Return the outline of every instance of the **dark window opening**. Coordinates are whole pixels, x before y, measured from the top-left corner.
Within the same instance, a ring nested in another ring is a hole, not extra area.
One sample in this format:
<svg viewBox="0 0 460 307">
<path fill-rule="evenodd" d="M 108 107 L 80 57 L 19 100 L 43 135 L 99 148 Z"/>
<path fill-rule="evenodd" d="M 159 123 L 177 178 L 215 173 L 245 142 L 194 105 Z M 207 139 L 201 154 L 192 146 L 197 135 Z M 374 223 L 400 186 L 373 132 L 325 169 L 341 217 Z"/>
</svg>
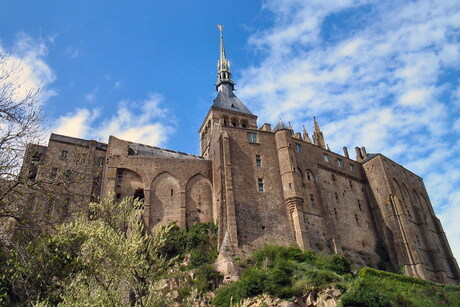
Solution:
<svg viewBox="0 0 460 307">
<path fill-rule="evenodd" d="M 41 159 L 41 154 L 39 153 L 34 153 L 31 159 L 32 162 L 39 162 Z"/>
<path fill-rule="evenodd" d="M 256 165 L 257 167 L 261 167 L 262 162 L 261 157 L 260 155 L 256 155 Z"/>
<path fill-rule="evenodd" d="M 103 166 L 104 162 L 104 157 L 100 157 L 98 160 L 98 166 L 101 166 L 99 167 Z M 128 154 L 129 156 L 129 151 Z"/>
<path fill-rule="evenodd" d="M 174 192 L 172 188 L 170 191 L 170 196 L 173 196 Z"/>
<path fill-rule="evenodd" d="M 134 199 L 139 199 L 137 200 L 143 201 L 145 197 L 144 192 L 144 190 L 142 189 L 136 189 L 135 193 L 134 194 Z"/>
<path fill-rule="evenodd" d="M 311 204 L 313 205 L 311 206 L 315 206 L 315 199 L 313 194 L 309 194 Z"/>
<path fill-rule="evenodd" d="M 64 172 L 64 176 L 67 181 L 70 181 L 72 178 L 72 172 L 71 170 L 67 170 Z"/>
<path fill-rule="evenodd" d="M 360 226 L 359 219 L 357 215 L 355 213 L 355 219 L 358 226 Z"/>
<path fill-rule="evenodd" d="M 121 198 L 121 194 L 119 193 L 117 193 L 116 196 L 117 199 L 120 199 Z"/>
<path fill-rule="evenodd" d="M 50 178 L 53 179 L 57 177 L 58 169 L 59 168 L 52 168 L 50 174 Z"/>
<path fill-rule="evenodd" d="M 31 165 L 29 169 L 28 176 L 28 180 L 33 181 L 36 179 L 38 169 L 36 165 Z"/>
<path fill-rule="evenodd" d="M 258 190 L 259 192 L 263 192 L 264 190 L 264 183 L 262 178 L 258 178 Z"/>
<path fill-rule="evenodd" d="M 61 150 L 61 154 L 60 159 L 62 160 L 66 160 L 68 155 L 68 151 L 67 150 L 63 150 L 62 152 Z"/>
<path fill-rule="evenodd" d="M 361 212 L 362 209 L 361 204 L 359 199 L 358 202 L 359 209 Z"/>
<path fill-rule="evenodd" d="M 339 198 L 337 193 L 335 193 L 335 198 L 337 203 L 339 203 Z"/>
<path fill-rule="evenodd" d="M 307 171 L 307 180 L 310 181 L 311 181 L 311 177 L 310 172 Z"/>
</svg>

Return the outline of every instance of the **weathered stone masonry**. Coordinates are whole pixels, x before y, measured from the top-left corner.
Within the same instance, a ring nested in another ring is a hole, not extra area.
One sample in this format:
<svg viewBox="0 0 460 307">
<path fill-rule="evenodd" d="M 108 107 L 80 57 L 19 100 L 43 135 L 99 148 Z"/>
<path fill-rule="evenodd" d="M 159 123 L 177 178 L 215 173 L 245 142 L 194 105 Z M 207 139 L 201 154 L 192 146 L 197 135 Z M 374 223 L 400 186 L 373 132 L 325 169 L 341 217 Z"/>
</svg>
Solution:
<svg viewBox="0 0 460 307">
<path fill-rule="evenodd" d="M 234 86 L 221 35 L 221 48 L 218 66 L 217 95 L 199 130 L 201 151 L 199 156 L 126 141 L 110 136 L 108 144 L 52 134 L 48 147 L 33 145 L 29 146 L 23 169 L 32 180 L 47 180 L 52 187 L 60 177 L 65 181 L 67 199 L 72 198 L 73 205 L 63 210 L 70 215 L 73 211 L 84 210 L 89 201 L 112 194 L 118 199 L 128 196 L 134 196 L 144 200 L 144 221 L 149 230 L 173 222 L 184 228 L 198 222 L 213 222 L 218 224 L 218 239 L 222 257 L 230 252 L 244 257 L 265 243 L 290 245 L 295 243 L 299 248 L 349 255 L 356 264 L 376 267 L 380 259 L 375 250 L 377 242 L 383 241 L 388 249 L 390 261 L 389 266 L 396 270 L 403 266 L 407 275 L 440 282 L 454 284 L 459 282 L 459 269 L 440 223 L 434 212 L 421 178 L 381 154 L 368 154 L 364 147 L 356 149 L 356 160 L 350 159 L 347 148 L 342 156 L 330 151 L 318 123 L 315 118 L 312 140 L 305 129 L 302 134 L 295 132 L 281 121 L 272 129 L 270 123 L 257 127 L 257 117 L 233 94 Z M 52 212 L 64 212 L 59 207 L 64 202 L 55 200 Z"/>
</svg>

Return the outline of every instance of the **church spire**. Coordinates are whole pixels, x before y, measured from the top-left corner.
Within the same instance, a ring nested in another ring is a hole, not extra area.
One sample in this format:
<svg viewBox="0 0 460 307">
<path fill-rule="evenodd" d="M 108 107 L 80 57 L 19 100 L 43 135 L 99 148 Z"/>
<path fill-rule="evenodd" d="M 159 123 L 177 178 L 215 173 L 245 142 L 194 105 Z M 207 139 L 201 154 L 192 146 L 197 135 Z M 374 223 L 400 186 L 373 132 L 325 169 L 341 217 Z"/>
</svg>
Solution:
<svg viewBox="0 0 460 307">
<path fill-rule="evenodd" d="M 315 117 L 313 117 L 314 119 L 314 127 L 313 140 L 314 144 L 318 146 L 326 149 L 326 145 L 324 137 L 322 132 L 320 129 L 318 122 L 317 122 Z"/>
<path fill-rule="evenodd" d="M 306 142 L 311 143 L 311 140 L 307 131 L 304 125 L 303 127 L 303 138 Z"/>
<path fill-rule="evenodd" d="M 218 26 L 220 33 L 220 56 L 217 67 L 218 74 L 217 77 L 216 90 L 219 90 L 219 88 L 222 84 L 226 84 L 230 86 L 231 90 L 234 90 L 234 83 L 231 78 L 230 65 L 230 61 L 227 59 L 225 49 L 223 36 L 222 32 L 223 28 L 223 26 L 219 25 Z"/>
</svg>

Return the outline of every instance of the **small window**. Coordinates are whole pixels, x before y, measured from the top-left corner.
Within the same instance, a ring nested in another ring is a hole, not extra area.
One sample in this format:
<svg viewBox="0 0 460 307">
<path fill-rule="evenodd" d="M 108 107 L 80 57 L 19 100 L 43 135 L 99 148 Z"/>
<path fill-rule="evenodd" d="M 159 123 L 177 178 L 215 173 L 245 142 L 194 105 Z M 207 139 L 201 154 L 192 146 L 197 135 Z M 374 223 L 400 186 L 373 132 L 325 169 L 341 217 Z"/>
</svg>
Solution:
<svg viewBox="0 0 460 307">
<path fill-rule="evenodd" d="M 67 150 L 63 150 L 62 152 L 61 150 L 61 154 L 60 159 L 62 160 L 66 160 L 67 158 L 68 152 Z"/>
<path fill-rule="evenodd" d="M 312 178 L 310 173 L 308 170 L 306 173 L 307 180 L 309 181 L 313 180 L 310 178 Z"/>
<path fill-rule="evenodd" d="M 311 206 L 315 206 L 315 199 L 313 194 L 309 194 L 311 204 L 313 205 Z"/>
<path fill-rule="evenodd" d="M 256 165 L 257 167 L 261 167 L 262 166 L 262 162 L 261 157 L 260 155 L 256 155 Z"/>
<path fill-rule="evenodd" d="M 98 166 L 102 167 L 104 164 L 104 157 L 100 157 L 99 159 L 98 157 Z"/>
<path fill-rule="evenodd" d="M 350 169 L 351 172 L 355 172 L 355 166 L 352 164 L 349 165 Z"/>
<path fill-rule="evenodd" d="M 263 192 L 264 190 L 264 183 L 262 178 L 258 178 L 258 190 L 259 192 Z"/>
<path fill-rule="evenodd" d="M 247 133 L 249 143 L 258 143 L 257 134 L 258 133 L 248 132 L 248 135 Z"/>
<path fill-rule="evenodd" d="M 32 162 L 39 162 L 41 159 L 41 154 L 39 153 L 34 153 L 31 159 Z"/>
<path fill-rule="evenodd" d="M 341 168 L 343 168 L 343 164 L 342 160 L 338 159 L 337 160 L 337 165 Z"/>
<path fill-rule="evenodd" d="M 58 168 L 52 168 L 50 174 L 50 178 L 51 178 L 53 179 L 57 177 Z"/>
<path fill-rule="evenodd" d="M 339 203 L 339 198 L 337 193 L 335 191 L 335 198 L 337 203 Z"/>
<path fill-rule="evenodd" d="M 296 150 L 297 152 L 301 152 L 302 151 L 302 147 L 301 144 L 297 143 L 295 144 L 296 146 Z"/>
<path fill-rule="evenodd" d="M 359 227 L 360 225 L 360 224 L 358 216 L 355 214 L 355 217 L 356 223 Z"/>
<path fill-rule="evenodd" d="M 329 157 L 327 154 L 323 154 L 323 158 L 325 162 L 329 163 L 330 162 Z"/>
<path fill-rule="evenodd" d="M 72 179 L 72 171 L 70 170 L 66 170 L 64 173 L 65 178 L 68 182 L 69 181 Z"/>
<path fill-rule="evenodd" d="M 358 204 L 360 212 L 362 209 L 362 208 L 360 200 L 358 200 Z"/>
<path fill-rule="evenodd" d="M 353 189 L 353 184 L 351 180 L 349 180 L 349 183 L 350 189 Z"/>
</svg>

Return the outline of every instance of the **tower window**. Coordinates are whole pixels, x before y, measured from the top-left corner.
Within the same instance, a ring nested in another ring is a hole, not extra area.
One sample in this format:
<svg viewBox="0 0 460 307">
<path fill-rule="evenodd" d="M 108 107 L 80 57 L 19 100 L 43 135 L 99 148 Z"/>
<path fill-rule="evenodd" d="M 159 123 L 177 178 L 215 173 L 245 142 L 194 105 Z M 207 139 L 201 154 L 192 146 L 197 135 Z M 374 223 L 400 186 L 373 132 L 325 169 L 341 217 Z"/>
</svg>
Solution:
<svg viewBox="0 0 460 307">
<path fill-rule="evenodd" d="M 301 152 L 302 151 L 302 147 L 301 144 L 297 143 L 295 144 L 296 146 L 296 150 L 297 152 Z"/>
<path fill-rule="evenodd" d="M 58 168 L 54 168 L 56 167 L 52 168 L 50 174 L 50 178 L 54 179 L 55 178 L 57 177 Z"/>
<path fill-rule="evenodd" d="M 337 165 L 341 168 L 343 168 L 343 164 L 342 160 L 338 159 L 337 160 Z"/>
<path fill-rule="evenodd" d="M 359 199 L 358 202 L 359 210 L 362 210 L 362 207 Z"/>
<path fill-rule="evenodd" d="M 72 179 L 72 171 L 70 170 L 66 170 L 64 173 L 65 178 L 68 182 L 69 181 Z"/>
<path fill-rule="evenodd" d="M 258 190 L 259 192 L 263 192 L 264 190 L 264 183 L 262 178 L 258 178 Z"/>
<path fill-rule="evenodd" d="M 66 160 L 68 155 L 68 151 L 67 150 L 63 150 L 62 152 L 61 150 L 61 154 L 60 159 L 62 160 Z"/>
<path fill-rule="evenodd" d="M 350 169 L 351 172 L 355 172 L 355 166 L 352 164 L 349 165 Z"/>
<path fill-rule="evenodd" d="M 98 157 L 98 166 L 103 166 L 104 162 L 104 157 L 100 157 L 99 159 Z"/>
<path fill-rule="evenodd" d="M 330 162 L 329 157 L 327 154 L 323 154 L 323 160 L 328 163 Z"/>
<path fill-rule="evenodd" d="M 257 133 L 249 132 L 247 134 L 249 143 L 258 143 Z"/>
<path fill-rule="evenodd" d="M 262 166 L 262 162 L 261 157 L 260 155 L 256 155 L 256 165 L 257 167 L 261 167 Z"/>
</svg>

